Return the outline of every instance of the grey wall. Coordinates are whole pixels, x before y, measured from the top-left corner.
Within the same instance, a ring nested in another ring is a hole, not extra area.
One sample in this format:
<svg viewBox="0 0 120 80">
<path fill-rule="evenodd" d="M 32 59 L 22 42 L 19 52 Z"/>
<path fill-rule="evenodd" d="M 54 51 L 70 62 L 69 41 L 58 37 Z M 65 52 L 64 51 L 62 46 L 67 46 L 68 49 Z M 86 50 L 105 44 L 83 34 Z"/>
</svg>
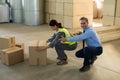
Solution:
<svg viewBox="0 0 120 80">
<path fill-rule="evenodd" d="M 0 0 L 0 4 L 5 4 L 5 0 Z"/>
<path fill-rule="evenodd" d="M 13 22 L 18 23 L 22 23 L 23 22 L 22 9 L 22 0 L 11 0 L 12 10 L 12 12 Z"/>
<path fill-rule="evenodd" d="M 27 25 L 38 25 L 44 23 L 44 14 L 43 16 L 44 12 L 43 9 L 44 11 L 44 6 L 43 8 L 44 4 L 44 0 L 23 0 L 23 9 L 24 19 L 24 23 Z"/>
<path fill-rule="evenodd" d="M 44 0 L 10 0 L 11 5 L 12 9 L 12 14 L 13 22 L 18 23 L 22 23 L 28 25 L 37 25 L 45 23 L 44 22 L 44 6 L 43 8 L 44 4 Z"/>
</svg>

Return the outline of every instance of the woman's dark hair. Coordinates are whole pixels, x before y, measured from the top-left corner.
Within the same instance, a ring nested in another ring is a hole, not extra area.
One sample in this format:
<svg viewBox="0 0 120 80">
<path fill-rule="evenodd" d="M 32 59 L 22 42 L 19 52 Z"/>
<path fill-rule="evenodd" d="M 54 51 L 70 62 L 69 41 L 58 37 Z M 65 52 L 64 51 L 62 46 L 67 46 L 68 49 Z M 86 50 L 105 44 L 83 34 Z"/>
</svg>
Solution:
<svg viewBox="0 0 120 80">
<path fill-rule="evenodd" d="M 56 20 L 52 20 L 49 22 L 49 26 L 55 26 L 55 25 L 59 28 L 63 28 L 60 22 L 59 24 Z"/>
</svg>

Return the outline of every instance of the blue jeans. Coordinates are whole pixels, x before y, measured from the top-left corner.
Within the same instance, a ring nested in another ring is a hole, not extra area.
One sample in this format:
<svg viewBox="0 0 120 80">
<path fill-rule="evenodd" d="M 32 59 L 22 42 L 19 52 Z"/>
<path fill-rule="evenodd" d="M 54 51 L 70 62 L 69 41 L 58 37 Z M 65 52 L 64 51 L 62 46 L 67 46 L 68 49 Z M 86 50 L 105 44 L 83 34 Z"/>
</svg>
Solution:
<svg viewBox="0 0 120 80">
<path fill-rule="evenodd" d="M 76 52 L 76 57 L 83 58 L 84 58 L 83 66 L 84 65 L 85 66 L 90 65 L 90 61 L 93 56 L 97 56 L 102 54 L 103 50 L 102 47 L 86 47 Z"/>
</svg>

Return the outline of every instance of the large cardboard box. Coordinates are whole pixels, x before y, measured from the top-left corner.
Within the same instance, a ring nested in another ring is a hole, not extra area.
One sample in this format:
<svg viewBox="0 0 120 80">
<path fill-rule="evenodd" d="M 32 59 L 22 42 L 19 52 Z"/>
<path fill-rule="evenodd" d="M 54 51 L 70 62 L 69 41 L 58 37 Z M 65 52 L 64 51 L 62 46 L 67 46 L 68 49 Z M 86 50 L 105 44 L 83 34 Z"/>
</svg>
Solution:
<svg viewBox="0 0 120 80">
<path fill-rule="evenodd" d="M 47 50 L 39 51 L 36 50 L 37 46 L 45 46 L 45 44 L 46 46 L 45 41 L 33 40 L 35 41 L 31 41 L 29 44 L 29 61 L 30 65 L 46 65 L 47 63 Z"/>
<path fill-rule="evenodd" d="M 7 65 L 11 65 L 16 64 L 20 62 L 24 61 L 24 56 L 23 49 L 18 47 L 14 47 L 10 48 L 4 49 L 0 51 L 1 55 L 1 62 Z"/>
</svg>

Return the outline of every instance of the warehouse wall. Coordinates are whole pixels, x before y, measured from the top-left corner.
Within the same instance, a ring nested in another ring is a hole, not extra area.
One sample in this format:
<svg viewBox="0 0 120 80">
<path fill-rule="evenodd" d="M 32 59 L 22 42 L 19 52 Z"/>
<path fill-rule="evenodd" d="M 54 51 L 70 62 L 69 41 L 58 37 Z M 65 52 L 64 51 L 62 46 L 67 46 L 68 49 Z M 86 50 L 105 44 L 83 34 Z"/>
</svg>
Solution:
<svg viewBox="0 0 120 80">
<path fill-rule="evenodd" d="M 89 19 L 90 26 L 92 24 L 93 14 L 93 5 L 92 7 L 93 3 L 92 0 L 45 0 L 45 22 L 48 23 L 50 23 L 48 22 L 52 19 L 55 19 L 62 23 L 64 27 L 71 28 L 80 28 L 80 26 L 79 21 L 80 17 L 85 16 Z"/>
<path fill-rule="evenodd" d="M 119 3 L 120 5 L 120 0 L 106 0 L 104 1 L 104 5 L 103 18 L 103 25 L 116 26 L 120 26 L 120 7 Z"/>
</svg>

